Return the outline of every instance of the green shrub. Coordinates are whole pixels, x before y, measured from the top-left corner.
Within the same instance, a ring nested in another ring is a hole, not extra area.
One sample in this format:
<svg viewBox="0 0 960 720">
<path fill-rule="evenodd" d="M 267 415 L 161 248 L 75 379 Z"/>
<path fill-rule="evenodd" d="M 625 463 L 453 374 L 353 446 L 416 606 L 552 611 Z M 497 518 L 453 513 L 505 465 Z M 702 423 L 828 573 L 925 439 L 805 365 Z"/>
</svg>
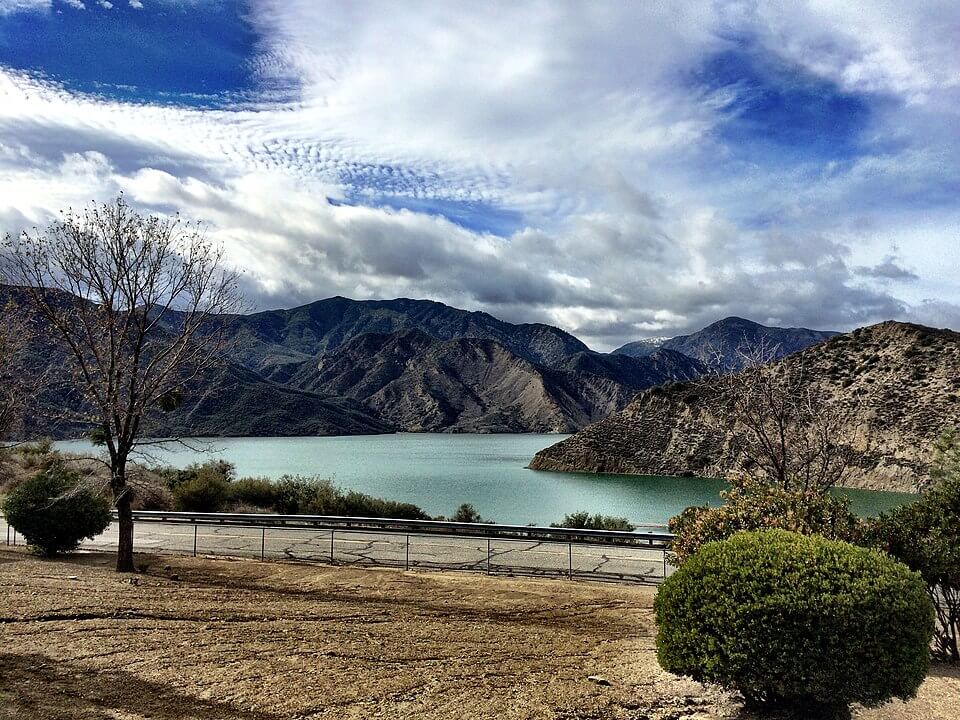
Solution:
<svg viewBox="0 0 960 720">
<path fill-rule="evenodd" d="M 960 636 L 960 456 L 956 453 L 960 444 L 955 434 L 949 438 L 954 445 L 934 468 L 934 484 L 925 490 L 917 502 L 899 507 L 886 516 L 883 515 L 872 523 L 871 537 L 876 546 L 888 552 L 922 576 L 937 612 L 937 624 L 934 640 L 934 654 L 938 659 L 960 663 L 960 648 L 957 643 Z"/>
<path fill-rule="evenodd" d="M 235 477 L 235 468 L 233 464 L 222 460 L 210 460 L 203 463 L 193 463 L 182 469 L 170 467 L 162 468 L 156 471 L 171 490 L 176 490 L 178 486 L 199 478 L 207 480 L 214 479 L 220 479 L 228 483 L 232 482 Z"/>
<path fill-rule="evenodd" d="M 200 473 L 191 478 L 176 485 L 173 491 L 174 503 L 177 510 L 192 512 L 219 512 L 224 509 L 230 498 L 230 484 L 227 479 L 217 473 Z"/>
<path fill-rule="evenodd" d="M 462 503 L 457 509 L 454 514 L 449 520 L 452 522 L 480 524 L 485 521 L 471 503 Z"/>
<path fill-rule="evenodd" d="M 229 490 L 230 501 L 235 504 L 264 509 L 273 510 L 277 501 L 277 485 L 266 478 L 250 477 L 231 482 Z"/>
<path fill-rule="evenodd" d="M 413 504 L 378 498 L 354 491 L 349 491 L 345 494 L 340 494 L 333 514 L 350 516 L 384 518 L 426 520 L 431 518 L 422 509 Z M 337 488 L 337 493 L 343 493 Z"/>
<path fill-rule="evenodd" d="M 134 488 L 134 494 L 131 509 L 152 511 L 161 510 L 172 510 L 176 506 L 173 494 L 165 484 L 156 477 L 147 475 L 143 477 L 139 477 L 130 481 Z"/>
<path fill-rule="evenodd" d="M 276 484 L 276 496 L 275 507 L 278 512 L 285 514 L 339 515 L 363 517 L 382 517 L 406 519 L 429 519 L 428 515 L 416 505 L 377 498 L 354 491 L 345 492 L 328 480 L 324 479 L 298 476 L 283 476 Z"/>
<path fill-rule="evenodd" d="M 552 523 L 551 527 L 582 529 L 624 531 L 632 531 L 636 529 L 625 517 L 605 516 L 601 514 L 592 515 L 588 512 L 577 512 L 568 515 L 559 523 Z"/>
<path fill-rule="evenodd" d="M 50 438 L 45 438 L 32 443 L 26 443 L 16 448 L 16 452 L 20 455 L 21 462 L 25 470 L 47 470 L 54 464 L 60 460 L 59 454 L 54 451 L 53 446 L 53 442 Z"/>
<path fill-rule="evenodd" d="M 276 483 L 275 507 L 276 511 L 282 514 L 332 514 L 317 511 L 322 508 L 332 506 L 332 499 L 335 493 L 335 489 L 330 481 L 307 477 L 284 475 Z"/>
<path fill-rule="evenodd" d="M 765 529 L 784 529 L 807 535 L 816 534 L 832 539 L 857 542 L 862 532 L 862 522 L 850 511 L 848 498 L 814 491 L 789 491 L 749 477 L 732 478 L 730 489 L 721 493 L 724 503 L 716 508 L 701 506 L 689 507 L 669 521 L 669 530 L 676 536 L 671 545 L 674 565 L 682 565 L 702 544 L 728 538 L 738 532 Z"/>
<path fill-rule="evenodd" d="M 50 438 L 43 438 L 37 441 L 19 446 L 18 450 L 21 455 L 25 457 L 30 456 L 43 456 L 48 455 L 53 452 L 53 440 Z"/>
<path fill-rule="evenodd" d="M 37 474 L 20 483 L 6 498 L 3 504 L 3 513 L 10 525 L 23 535 L 28 543 L 49 556 L 75 549 L 84 538 L 92 538 L 104 531 L 111 522 L 110 503 L 106 498 L 90 489 L 78 485 L 78 475 L 67 471 L 61 467 L 53 467 Z"/>
<path fill-rule="evenodd" d="M 655 600 L 658 660 L 665 670 L 740 691 L 750 704 L 806 709 L 810 716 L 843 712 L 851 702 L 874 706 L 895 698 L 912 698 L 926 676 L 934 613 L 920 578 L 902 564 L 881 553 L 844 543 L 780 530 L 740 533 L 725 541 L 707 543 L 662 584 Z"/>
</svg>

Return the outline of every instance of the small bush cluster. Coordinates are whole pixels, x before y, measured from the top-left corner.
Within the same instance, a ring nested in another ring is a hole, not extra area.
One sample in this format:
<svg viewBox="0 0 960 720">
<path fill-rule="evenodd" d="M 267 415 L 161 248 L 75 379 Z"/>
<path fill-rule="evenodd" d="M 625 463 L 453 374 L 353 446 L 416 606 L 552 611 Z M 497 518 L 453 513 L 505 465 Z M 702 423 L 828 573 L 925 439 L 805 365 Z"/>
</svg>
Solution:
<svg viewBox="0 0 960 720">
<path fill-rule="evenodd" d="M 486 522 L 472 504 L 468 503 L 463 503 L 458 507 L 453 515 L 450 519 L 453 522 L 480 524 Z"/>
<path fill-rule="evenodd" d="M 663 583 L 654 602 L 658 626 L 657 657 L 665 670 L 740 691 L 751 705 L 804 710 L 804 717 L 842 715 L 851 702 L 874 706 L 893 698 L 913 698 L 927 672 L 934 613 L 920 577 L 885 554 L 840 542 L 779 530 L 739 533 L 724 541 L 706 543 Z"/>
<path fill-rule="evenodd" d="M 235 470 L 231 464 L 221 461 L 214 461 L 202 464 L 195 464 L 183 469 L 169 469 L 161 473 L 172 492 L 176 510 L 195 512 L 218 512 L 229 510 L 272 512 L 284 514 L 303 514 L 401 518 L 406 519 L 430 519 L 417 505 L 378 498 L 354 491 L 345 491 L 328 480 L 318 478 L 286 475 L 274 483 L 265 478 L 249 478 L 235 479 Z"/>
<path fill-rule="evenodd" d="M 873 543 L 919 573 L 926 585 L 927 592 L 936 609 L 937 623 L 934 639 L 934 653 L 938 660 L 960 663 L 960 567 L 960 439 L 953 433 L 945 435 L 937 449 L 932 484 L 922 494 L 917 502 L 899 507 L 888 515 L 882 515 L 872 523 L 871 536 Z"/>
<path fill-rule="evenodd" d="M 731 478 L 731 488 L 721 493 L 724 503 L 718 507 L 696 506 L 687 508 L 679 515 L 670 520 L 669 529 L 676 536 L 670 548 L 676 565 L 681 565 L 705 543 L 726 539 L 741 531 L 768 529 L 784 529 L 807 535 L 816 534 L 832 539 L 858 542 L 863 531 L 862 522 L 850 511 L 848 499 L 813 490 L 805 491 L 789 491 L 768 483 L 745 476 Z"/>
<path fill-rule="evenodd" d="M 624 517 L 608 516 L 600 514 L 592 515 L 588 512 L 577 512 L 566 515 L 560 523 L 552 523 L 550 527 L 580 529 L 622 531 L 632 531 L 637 528 Z"/>
<path fill-rule="evenodd" d="M 111 505 L 102 494 L 81 485 L 79 475 L 54 464 L 20 483 L 4 499 L 2 511 L 8 522 L 26 539 L 27 543 L 49 556 L 75 549 L 84 538 L 92 538 L 104 531 L 111 521 Z"/>
</svg>

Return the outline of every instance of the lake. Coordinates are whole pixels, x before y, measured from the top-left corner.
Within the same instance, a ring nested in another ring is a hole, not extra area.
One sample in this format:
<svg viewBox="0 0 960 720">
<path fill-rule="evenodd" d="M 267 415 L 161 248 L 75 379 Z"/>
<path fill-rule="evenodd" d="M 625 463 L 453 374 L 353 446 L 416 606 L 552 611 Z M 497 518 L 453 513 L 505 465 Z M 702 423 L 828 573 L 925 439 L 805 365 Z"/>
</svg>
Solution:
<svg viewBox="0 0 960 720">
<path fill-rule="evenodd" d="M 211 451 L 201 452 L 177 445 L 151 449 L 151 462 L 181 467 L 193 462 L 214 458 L 228 460 L 236 466 L 238 476 L 264 476 L 275 479 L 285 474 L 317 475 L 332 480 L 340 486 L 384 498 L 415 503 L 432 515 L 451 515 L 462 502 L 472 503 L 485 519 L 514 524 L 547 524 L 561 520 L 565 514 L 579 511 L 624 516 L 638 525 L 659 525 L 692 504 L 718 504 L 723 482 L 711 479 L 538 472 L 525 468 L 536 452 L 567 437 L 563 435 L 517 434 L 393 434 L 372 436 L 272 438 L 225 438 L 191 440 L 191 444 L 204 443 Z M 852 498 L 853 509 L 861 514 L 875 514 L 911 499 L 911 495 L 853 490 L 842 490 Z M 86 441 L 61 441 L 55 447 L 68 452 L 91 453 L 93 447 Z"/>
</svg>

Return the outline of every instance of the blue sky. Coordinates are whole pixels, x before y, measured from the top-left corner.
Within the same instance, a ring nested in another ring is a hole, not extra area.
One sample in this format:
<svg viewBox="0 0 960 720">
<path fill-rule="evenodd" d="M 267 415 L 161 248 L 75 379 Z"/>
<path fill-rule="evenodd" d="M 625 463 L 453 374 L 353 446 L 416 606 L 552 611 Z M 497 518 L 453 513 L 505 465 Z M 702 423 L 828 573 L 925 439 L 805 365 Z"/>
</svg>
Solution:
<svg viewBox="0 0 960 720">
<path fill-rule="evenodd" d="M 335 294 L 357 297 L 428 297 L 513 320 L 557 323 L 602 350 L 639 337 L 689 331 L 730 313 L 773 324 L 845 329 L 893 317 L 960 328 L 957 252 L 960 236 L 960 63 L 954 46 L 960 11 L 954 3 L 735 2 L 635 3 L 498 2 L 468 6 L 425 2 L 328 3 L 317 0 L 0 0 L 0 230 L 11 232 L 48 221 L 60 209 L 123 194 L 147 212 L 179 212 L 203 220 L 244 274 L 250 299 L 259 308 L 286 306 Z"/>
</svg>

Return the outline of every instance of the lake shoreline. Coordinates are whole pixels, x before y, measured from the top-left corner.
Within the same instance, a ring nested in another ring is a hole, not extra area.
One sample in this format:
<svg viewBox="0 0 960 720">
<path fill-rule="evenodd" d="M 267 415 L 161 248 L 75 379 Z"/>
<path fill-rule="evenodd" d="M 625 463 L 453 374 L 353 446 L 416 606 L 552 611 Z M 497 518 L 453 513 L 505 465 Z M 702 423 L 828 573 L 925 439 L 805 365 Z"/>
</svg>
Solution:
<svg viewBox="0 0 960 720">
<path fill-rule="evenodd" d="M 143 464 L 182 466 L 208 460 L 225 460 L 235 464 L 237 477 L 265 477 L 276 480 L 284 474 L 325 477 L 345 489 L 387 499 L 415 504 L 432 516 L 450 516 L 461 503 L 471 503 L 483 518 L 502 523 L 547 525 L 575 512 L 621 516 L 636 525 L 663 525 L 689 505 L 718 505 L 725 481 L 708 478 L 541 472 L 526 468 L 532 455 L 565 436 L 555 434 L 395 433 L 363 436 L 240 438 L 196 437 L 187 443 L 205 449 L 201 453 L 175 442 L 149 448 L 151 458 Z M 895 494 L 849 491 L 855 510 L 862 514 L 875 514 L 912 499 Z M 87 455 L 102 451 L 86 441 L 61 441 L 54 444 L 55 449 Z"/>
</svg>

